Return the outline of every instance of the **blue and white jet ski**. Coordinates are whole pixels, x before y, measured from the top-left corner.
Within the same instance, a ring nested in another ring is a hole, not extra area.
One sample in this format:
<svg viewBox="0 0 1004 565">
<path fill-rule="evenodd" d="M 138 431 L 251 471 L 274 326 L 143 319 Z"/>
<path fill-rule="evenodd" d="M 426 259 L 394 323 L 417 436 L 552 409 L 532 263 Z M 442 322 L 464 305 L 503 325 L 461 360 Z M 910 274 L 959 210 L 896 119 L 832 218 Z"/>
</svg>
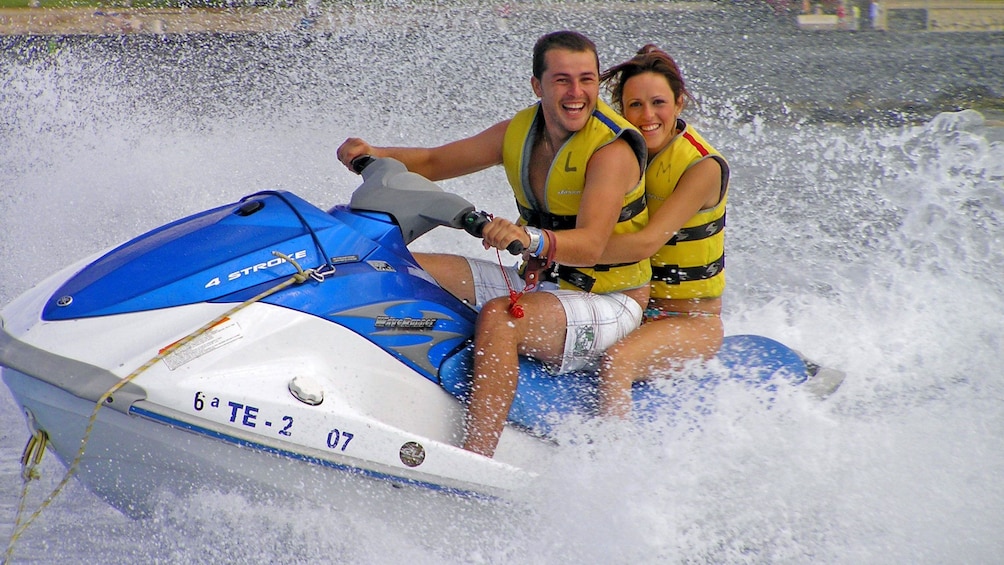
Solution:
<svg viewBox="0 0 1004 565">
<path fill-rule="evenodd" d="M 246 485 L 317 498 L 337 475 L 479 496 L 503 496 L 531 480 L 556 446 L 547 436 L 563 416 L 595 413 L 595 377 L 586 373 L 552 377 L 533 359 L 522 359 L 519 389 L 494 459 L 461 450 L 476 312 L 444 290 L 417 263 L 406 246 L 437 225 L 476 231 L 486 214 L 390 159 L 375 159 L 362 172 L 364 181 L 348 203 L 325 211 L 288 192 L 263 192 L 165 225 L 53 276 L 0 310 L 0 359 L 4 380 L 24 412 L 32 433 L 44 431 L 52 450 L 88 488 L 128 515 L 143 515 L 161 491 L 184 493 L 200 486 Z M 755 387 L 801 385 L 825 396 L 839 385 L 843 374 L 809 365 L 794 351 L 764 336 L 730 335 L 709 373 L 676 380 L 705 387 L 720 379 L 739 379 Z M 634 391 L 638 415 L 676 409 L 685 388 L 639 384 Z"/>
</svg>

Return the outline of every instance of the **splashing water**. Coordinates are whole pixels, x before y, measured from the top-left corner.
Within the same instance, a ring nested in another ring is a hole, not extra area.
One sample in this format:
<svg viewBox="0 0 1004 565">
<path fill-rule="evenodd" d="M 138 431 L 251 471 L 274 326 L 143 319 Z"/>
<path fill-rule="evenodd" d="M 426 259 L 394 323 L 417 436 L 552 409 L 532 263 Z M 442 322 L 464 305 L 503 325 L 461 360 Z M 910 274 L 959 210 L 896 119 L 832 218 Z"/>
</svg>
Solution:
<svg viewBox="0 0 1004 565">
<path fill-rule="evenodd" d="M 75 483 L 25 534 L 17 558 L 51 561 L 438 563 L 867 562 L 993 562 L 1004 553 L 1004 290 L 1004 137 L 1000 123 L 973 110 L 934 113 L 922 121 L 894 124 L 822 122 L 782 108 L 825 103 L 894 75 L 869 95 L 878 100 L 934 97 L 935 80 L 952 81 L 952 61 L 980 57 L 986 65 L 954 80 L 976 81 L 1000 92 L 1004 54 L 1000 42 L 981 35 L 803 35 L 741 6 L 513 3 L 506 19 L 494 8 L 360 3 L 333 30 L 271 35 L 57 40 L 51 50 L 40 40 L 13 40 L 0 58 L 0 222 L 3 227 L 0 303 L 6 303 L 58 268 L 168 221 L 267 188 L 289 189 L 322 206 L 346 201 L 357 180 L 334 160 L 335 147 L 350 134 L 381 144 L 432 145 L 475 133 L 534 100 L 528 84 L 530 47 L 536 35 L 560 27 L 580 28 L 597 40 L 604 63 L 622 59 L 643 43 L 655 40 L 676 55 L 702 103 L 684 113 L 729 159 L 732 166 L 726 331 L 771 336 L 849 375 L 839 392 L 824 403 L 781 390 L 766 411 L 763 398 L 737 387 L 722 386 L 698 426 L 670 419 L 643 425 L 571 421 L 560 429 L 562 447 L 548 473 L 510 503 L 480 503 L 358 485 L 346 492 L 350 513 L 293 501 L 249 500 L 208 490 L 188 499 L 167 498 L 152 518 L 133 522 L 107 507 Z M 13 517 L 19 483 L 17 459 L 27 433 L 6 390 L 1 407 L 0 471 L 6 478 L 0 515 Z M 503 175 L 495 170 L 443 183 L 485 209 L 508 215 L 513 209 Z M 416 242 L 415 249 L 481 254 L 477 240 L 441 229 Z M 49 458 L 38 493 L 59 479 L 64 469 Z M 902 65 L 951 69 L 902 75 Z M 788 67 L 821 73 L 782 80 Z M 829 89 L 807 87 L 830 76 Z M 832 64 L 812 71 L 820 55 Z"/>
</svg>

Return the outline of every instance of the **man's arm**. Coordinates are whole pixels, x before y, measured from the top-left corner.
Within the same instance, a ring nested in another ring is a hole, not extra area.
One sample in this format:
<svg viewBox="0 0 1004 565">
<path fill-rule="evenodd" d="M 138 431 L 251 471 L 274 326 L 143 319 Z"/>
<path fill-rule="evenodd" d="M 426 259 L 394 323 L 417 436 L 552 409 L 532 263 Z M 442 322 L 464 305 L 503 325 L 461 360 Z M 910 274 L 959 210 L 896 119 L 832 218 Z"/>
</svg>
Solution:
<svg viewBox="0 0 1004 565">
<path fill-rule="evenodd" d="M 598 150 L 590 159 L 587 166 L 585 182 L 575 229 L 561 231 L 557 237 L 559 241 L 557 260 L 564 265 L 590 267 L 600 262 L 601 255 L 613 231 L 623 205 L 624 198 L 638 182 L 642 175 L 637 158 L 627 142 L 621 138 Z"/>
<path fill-rule="evenodd" d="M 358 138 L 349 138 L 339 147 L 336 153 L 339 160 L 351 170 L 350 163 L 356 157 L 367 154 L 377 157 L 388 157 L 401 161 L 409 170 L 434 181 L 452 178 L 476 172 L 502 163 L 502 151 L 504 136 L 509 120 L 494 125 L 476 135 L 433 148 L 375 147 Z"/>
<path fill-rule="evenodd" d="M 642 175 L 637 158 L 626 141 L 618 139 L 598 150 L 590 159 L 587 166 L 586 177 L 575 229 L 556 231 L 557 251 L 553 258 L 562 265 L 590 267 L 597 264 L 617 222 L 625 195 L 636 185 Z M 498 218 L 485 226 L 484 241 L 487 245 L 504 250 L 512 240 L 520 240 L 526 247 L 529 243 L 529 237 L 523 228 L 503 219 Z"/>
</svg>

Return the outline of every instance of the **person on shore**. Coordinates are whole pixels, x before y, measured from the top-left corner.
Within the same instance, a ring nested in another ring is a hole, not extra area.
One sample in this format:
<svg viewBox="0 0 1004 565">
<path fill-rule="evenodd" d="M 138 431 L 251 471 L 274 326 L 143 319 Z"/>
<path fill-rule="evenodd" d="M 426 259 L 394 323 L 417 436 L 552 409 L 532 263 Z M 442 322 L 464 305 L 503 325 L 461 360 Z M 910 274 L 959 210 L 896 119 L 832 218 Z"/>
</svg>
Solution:
<svg viewBox="0 0 1004 565">
<path fill-rule="evenodd" d="M 646 193 L 650 216 L 648 226 L 637 232 L 612 235 L 600 260 L 608 264 L 651 258 L 652 275 L 651 295 L 642 326 L 606 351 L 599 378 L 600 413 L 605 415 L 625 417 L 630 411 L 632 383 L 679 369 L 689 360 L 711 358 L 720 349 L 724 335 L 721 312 L 725 278 L 724 232 L 729 168 L 724 158 L 696 131 L 679 117 L 690 97 L 678 66 L 668 54 L 651 44 L 643 46 L 633 58 L 604 72 L 601 78 L 609 88 L 614 106 L 645 135 L 649 158 L 646 173 Z"/>
<path fill-rule="evenodd" d="M 485 226 L 482 240 L 486 248 L 504 249 L 516 239 L 528 250 L 530 265 L 536 257 L 557 264 L 555 283 L 525 287 L 516 268 L 503 269 L 498 263 L 442 254 L 416 254 L 417 261 L 447 290 L 480 309 L 475 330 L 474 379 L 469 401 L 463 448 L 490 457 L 497 447 L 519 381 L 518 353 L 543 360 L 556 375 L 596 365 L 605 349 L 638 327 L 648 298 L 649 257 L 601 265 L 600 257 L 612 233 L 630 233 L 640 230 L 647 220 L 644 193 L 645 142 L 638 130 L 599 99 L 600 67 L 594 43 L 578 32 L 560 31 L 542 36 L 534 47 L 531 87 L 540 101 L 476 135 L 434 148 L 373 147 L 357 137 L 346 140 L 337 150 L 338 159 L 348 167 L 353 159 L 364 154 L 399 159 L 412 171 L 435 181 L 454 177 L 502 164 L 514 193 L 521 216 L 519 225 L 497 217 Z M 523 317 L 511 309 L 510 282 L 517 293 L 532 290 L 519 298 Z"/>
</svg>

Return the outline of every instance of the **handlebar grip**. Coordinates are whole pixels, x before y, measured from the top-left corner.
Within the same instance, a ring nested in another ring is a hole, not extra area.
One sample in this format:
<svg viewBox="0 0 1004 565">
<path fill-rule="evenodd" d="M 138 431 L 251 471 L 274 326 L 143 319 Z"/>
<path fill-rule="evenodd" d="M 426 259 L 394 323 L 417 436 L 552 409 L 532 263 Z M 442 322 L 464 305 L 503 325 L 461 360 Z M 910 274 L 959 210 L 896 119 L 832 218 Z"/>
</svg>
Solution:
<svg viewBox="0 0 1004 565">
<path fill-rule="evenodd" d="M 466 232 L 475 237 L 481 238 L 483 235 L 483 228 L 491 220 L 487 213 L 482 211 L 477 211 L 471 210 L 465 214 L 462 220 L 463 228 Z"/>
<path fill-rule="evenodd" d="M 462 219 L 463 229 L 471 235 L 479 238 L 483 237 L 483 230 L 485 225 L 492 220 L 487 212 L 471 210 L 464 215 Z M 521 241 L 517 239 L 509 243 L 506 249 L 511 255 L 519 255 L 523 253 L 524 247 Z"/>
<path fill-rule="evenodd" d="M 370 155 L 361 155 L 354 158 L 350 161 L 350 165 L 352 169 L 355 173 L 359 174 L 371 163 L 376 159 Z"/>
</svg>

